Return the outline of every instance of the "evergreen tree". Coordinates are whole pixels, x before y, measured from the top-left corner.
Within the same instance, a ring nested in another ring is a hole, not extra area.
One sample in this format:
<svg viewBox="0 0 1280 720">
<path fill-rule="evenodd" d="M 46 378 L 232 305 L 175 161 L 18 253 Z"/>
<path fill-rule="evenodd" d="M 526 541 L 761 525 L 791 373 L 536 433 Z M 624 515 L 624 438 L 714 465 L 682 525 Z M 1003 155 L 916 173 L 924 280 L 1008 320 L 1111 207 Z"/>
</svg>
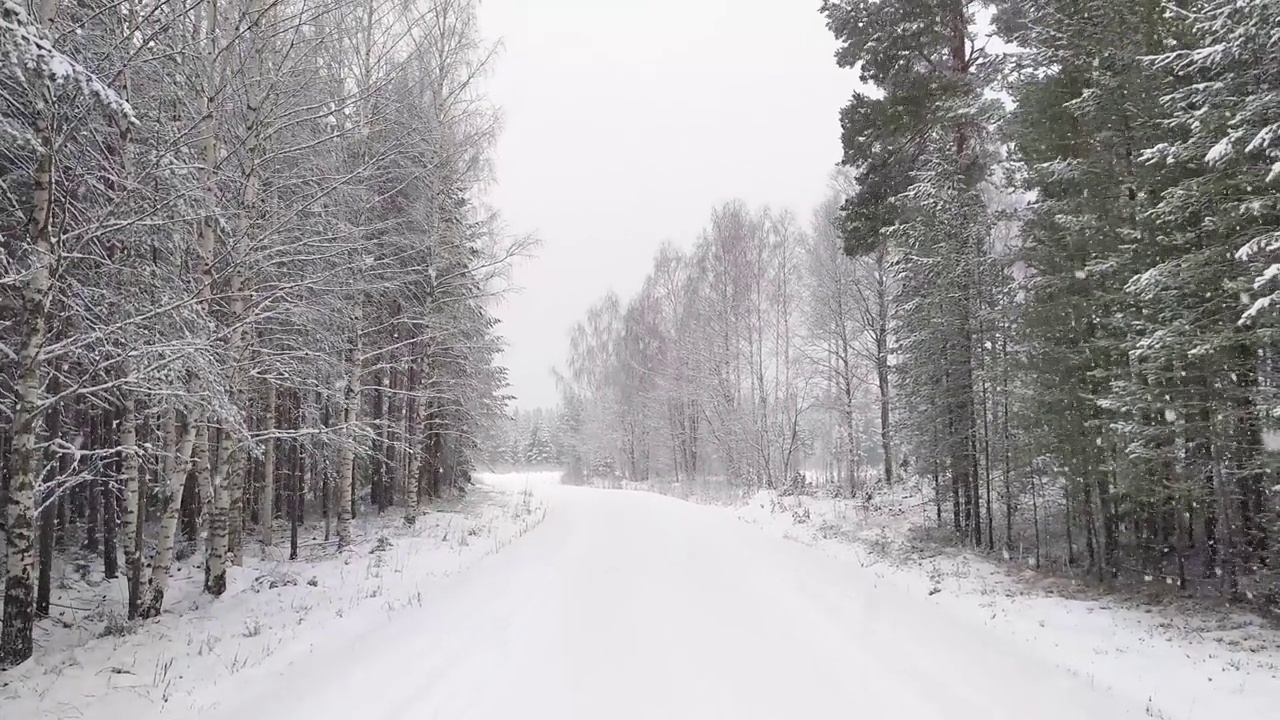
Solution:
<svg viewBox="0 0 1280 720">
<path fill-rule="evenodd" d="M 554 449 L 550 435 L 543 418 L 539 412 L 532 420 L 527 438 L 523 448 L 522 457 L 524 465 L 536 467 L 545 467 L 555 464 Z"/>
<path fill-rule="evenodd" d="M 906 402 L 922 412 L 906 415 L 905 435 L 919 455 L 942 464 L 950 481 L 955 532 L 979 545 L 982 539 L 975 374 L 977 366 L 979 289 L 977 285 L 991 224 L 979 190 L 989 163 L 986 136 L 995 108 L 983 95 L 995 67 L 975 32 L 975 15 L 981 4 L 954 0 L 912 0 L 908 2 L 873 2 L 869 0 L 828 0 L 822 9 L 841 46 L 836 59 L 842 67 L 857 68 L 861 81 L 877 91 L 857 92 L 841 115 L 845 164 L 853 167 L 859 189 L 845 205 L 848 249 L 863 255 L 886 241 L 903 274 L 898 296 L 899 382 Z"/>
<path fill-rule="evenodd" d="M 1175 573 L 1183 587 L 1195 562 L 1205 578 L 1219 578 L 1228 594 L 1238 592 L 1241 571 L 1255 573 L 1266 560 L 1270 506 L 1264 492 L 1271 463 L 1261 446 L 1271 320 L 1254 316 L 1267 304 L 1265 295 L 1250 307 L 1248 279 L 1236 257 L 1265 251 L 1268 220 L 1258 214 L 1257 200 L 1271 168 L 1266 158 L 1266 102 L 1245 102 L 1242 82 L 1267 30 L 1241 31 L 1238 25 L 1251 10 L 1186 2 L 1174 8 L 1153 1 L 1126 5 L 1088 0 L 1033 0 L 1004 6 L 999 28 L 1024 50 L 1011 77 L 1017 108 L 1010 124 L 1011 139 L 1024 168 L 1023 186 L 1035 194 L 1021 228 L 1026 275 L 1018 317 L 1028 385 L 1022 416 L 1027 436 L 1036 440 L 1030 473 L 1047 474 L 1061 493 L 1066 564 L 1074 563 L 1079 528 L 1088 564 L 1101 577 L 1116 577 L 1124 566 Z M 1230 35 L 1245 58 L 1226 59 Z M 1242 316 L 1255 320 L 1251 329 L 1237 322 Z M 1235 19 L 1231 29 L 1220 23 L 1227 14 Z"/>
<path fill-rule="evenodd" d="M 1158 41 L 1160 19 L 1154 3 L 1126 5 L 1088 0 L 1034 0 L 1006 6 L 1002 29 L 1030 52 L 1020 59 L 1012 80 L 1017 104 L 1011 123 L 1012 139 L 1025 170 L 1024 186 L 1036 195 L 1024 219 L 1022 257 L 1029 270 L 1020 320 L 1028 372 L 1035 387 L 1027 419 L 1035 425 L 1036 453 L 1062 482 L 1068 529 L 1079 507 L 1090 565 L 1114 573 L 1118 559 L 1120 496 L 1136 496 L 1127 480 L 1153 469 L 1128 452 L 1127 441 L 1136 438 L 1131 405 L 1115 402 L 1114 391 L 1131 379 L 1129 338 L 1137 330 L 1137 307 L 1124 288 L 1156 248 L 1152 225 L 1145 217 L 1158 178 L 1138 163 L 1138 153 L 1158 129 L 1157 103 L 1162 79 L 1139 61 L 1145 46 Z"/>
<path fill-rule="evenodd" d="M 1270 564 L 1269 547 L 1276 528 L 1274 500 L 1267 493 L 1274 481 L 1275 457 L 1264 449 L 1262 435 L 1277 406 L 1275 384 L 1276 317 L 1269 309 L 1276 296 L 1275 263 L 1280 236 L 1280 72 L 1272 61 L 1279 36 L 1280 11 L 1273 2 L 1186 2 L 1190 13 L 1178 14 L 1179 40 L 1164 54 L 1153 48 L 1150 66 L 1177 79 L 1163 99 L 1165 137 L 1154 143 L 1146 158 L 1177 181 L 1163 191 L 1150 216 L 1160 229 L 1161 259 L 1130 283 L 1151 320 L 1151 331 L 1141 349 L 1141 360 L 1162 370 L 1164 377 L 1152 383 L 1179 387 L 1176 422 L 1195 451 L 1185 483 L 1196 489 L 1195 503 L 1204 518 L 1209 554 L 1206 572 L 1218 575 L 1229 593 L 1238 593 L 1240 574 L 1256 575 Z"/>
</svg>

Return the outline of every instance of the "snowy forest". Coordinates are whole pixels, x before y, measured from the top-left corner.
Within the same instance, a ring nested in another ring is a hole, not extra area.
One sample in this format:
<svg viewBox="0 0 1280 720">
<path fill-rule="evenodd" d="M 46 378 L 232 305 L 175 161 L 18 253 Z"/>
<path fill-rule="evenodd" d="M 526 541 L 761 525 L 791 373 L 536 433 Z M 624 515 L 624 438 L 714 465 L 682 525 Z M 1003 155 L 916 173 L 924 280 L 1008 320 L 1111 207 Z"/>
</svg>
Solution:
<svg viewBox="0 0 1280 720">
<path fill-rule="evenodd" d="M 1108 583 L 1154 578 L 1183 590 L 1280 606 L 1280 359 L 1276 353 L 1280 284 L 1280 4 L 1275 0 L 812 0 L 856 91 L 831 125 L 844 149 L 812 216 L 732 200 L 712 209 L 701 236 L 661 247 L 638 294 L 603 296 L 571 331 L 555 409 L 512 413 L 494 304 L 533 239 L 510 232 L 485 200 L 500 123 L 481 85 L 495 51 L 478 31 L 477 0 L 0 0 L 0 237 L 0 513 L 4 558 L 0 669 L 29 660 L 58 593 L 58 571 L 74 566 L 123 588 L 126 619 L 153 621 L 173 605 L 178 564 L 196 557 L 201 598 L 226 600 L 229 573 L 262 547 L 296 559 L 304 535 L 338 551 L 354 545 L 357 518 L 384 516 L 421 531 L 426 508 L 463 496 L 481 469 L 564 467 L 566 482 L 717 483 L 739 494 L 829 492 L 869 508 L 888 494 L 910 494 L 931 538 Z"/>
<path fill-rule="evenodd" d="M 820 10 L 840 46 L 834 60 L 861 84 L 839 116 L 844 155 L 829 198 L 810 219 L 734 201 L 716 209 L 694 245 L 663 247 L 638 295 L 603 297 L 575 327 L 560 382 L 571 474 L 646 482 L 715 478 L 741 489 L 787 490 L 802 479 L 863 500 L 887 488 L 915 485 L 937 534 L 995 554 L 1028 549 L 1035 565 L 1107 581 L 1154 577 L 1188 590 L 1280 602 L 1280 483 L 1276 476 L 1279 360 L 1275 308 L 1280 286 L 1280 4 L 1273 0 L 1008 0 L 992 3 L 951 0 L 826 0 Z"/>
<path fill-rule="evenodd" d="M 565 467 L 567 462 L 565 443 L 566 439 L 566 430 L 563 423 L 563 414 L 552 410 L 539 408 L 531 410 L 515 409 L 512 413 L 488 425 L 478 439 L 477 464 L 482 467 L 495 470 L 530 469 L 552 470 Z"/>
<path fill-rule="evenodd" d="M 338 547 L 351 543 L 353 513 L 395 512 L 411 526 L 423 503 L 466 491 L 475 462 L 478 434 L 506 413 L 506 371 L 494 362 L 501 345 L 489 300 L 506 288 L 509 265 L 531 242 L 509 234 L 478 193 L 488 182 L 497 115 L 477 86 L 491 54 L 476 27 L 474 0 L 410 3 L 381 0 L 125 0 L 24 3 L 5 0 L 0 13 L 4 217 L 0 222 L 0 500 L 6 553 L 0 667 L 16 665 L 33 654 L 33 621 L 50 613 L 51 568 L 69 556 L 96 558 L 106 578 L 126 578 L 128 618 L 155 618 L 163 609 L 175 555 L 185 547 L 203 557 L 205 593 L 218 597 L 249 542 L 298 545 L 298 525 L 321 522 Z"/>
</svg>

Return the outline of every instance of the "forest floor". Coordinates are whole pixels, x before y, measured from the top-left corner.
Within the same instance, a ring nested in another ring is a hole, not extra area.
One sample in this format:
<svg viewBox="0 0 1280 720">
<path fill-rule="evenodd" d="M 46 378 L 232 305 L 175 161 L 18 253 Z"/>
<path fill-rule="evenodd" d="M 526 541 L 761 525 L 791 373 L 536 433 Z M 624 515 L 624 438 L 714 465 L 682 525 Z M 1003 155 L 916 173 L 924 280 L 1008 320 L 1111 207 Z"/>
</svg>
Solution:
<svg viewBox="0 0 1280 720">
<path fill-rule="evenodd" d="M 105 580 L 100 561 L 91 558 L 60 560 L 55 567 L 52 617 L 37 622 L 35 658 L 0 675 L 0 717 L 45 719 L 169 717 L 197 707 L 199 697 L 234 683 L 240 675 L 274 657 L 304 655 L 318 638 L 364 632 L 372 625 L 429 601 L 445 577 L 456 574 L 511 543 L 541 522 L 546 508 L 518 482 L 479 484 L 461 499 L 433 506 L 419 517 L 414 528 L 405 527 L 399 511 L 357 518 L 353 529 L 358 542 L 342 552 L 325 539 L 323 526 L 315 523 L 302 527 L 297 561 L 288 561 L 288 527 L 282 525 L 273 548 L 249 542 L 243 566 L 230 568 L 227 592 L 218 600 L 202 593 L 203 565 L 199 552 L 176 563 L 163 615 L 152 622 L 125 621 L 127 590 L 124 579 Z"/>
</svg>

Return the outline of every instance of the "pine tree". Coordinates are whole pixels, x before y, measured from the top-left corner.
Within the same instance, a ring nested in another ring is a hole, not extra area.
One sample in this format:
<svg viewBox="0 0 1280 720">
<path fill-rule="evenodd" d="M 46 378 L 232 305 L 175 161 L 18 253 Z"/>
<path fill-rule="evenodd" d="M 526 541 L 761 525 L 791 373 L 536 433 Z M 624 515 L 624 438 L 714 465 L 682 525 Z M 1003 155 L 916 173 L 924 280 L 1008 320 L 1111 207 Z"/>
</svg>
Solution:
<svg viewBox="0 0 1280 720">
<path fill-rule="evenodd" d="M 919 455 L 942 462 L 949 477 L 956 532 L 978 545 L 982 540 L 975 375 L 979 297 L 977 281 L 991 224 L 979 191 L 989 161 L 985 138 L 995 107 L 982 96 L 994 67 L 973 29 L 978 4 L 955 0 L 918 0 L 894 3 L 842 0 L 823 3 L 828 25 L 841 44 L 836 60 L 842 67 L 857 68 L 862 81 L 880 92 L 858 92 L 841 114 L 845 164 L 854 168 L 858 190 L 846 204 L 846 235 L 854 252 L 867 252 L 887 241 L 904 277 L 898 298 L 901 385 L 907 400 L 919 409 L 936 408 L 938 414 L 909 414 L 909 434 Z"/>
</svg>

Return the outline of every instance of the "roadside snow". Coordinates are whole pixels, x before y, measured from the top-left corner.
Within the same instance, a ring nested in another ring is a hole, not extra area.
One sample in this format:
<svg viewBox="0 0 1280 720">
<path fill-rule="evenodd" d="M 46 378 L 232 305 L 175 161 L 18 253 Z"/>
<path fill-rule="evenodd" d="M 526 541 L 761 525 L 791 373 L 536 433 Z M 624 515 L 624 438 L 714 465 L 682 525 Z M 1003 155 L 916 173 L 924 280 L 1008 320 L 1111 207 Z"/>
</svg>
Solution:
<svg viewBox="0 0 1280 720">
<path fill-rule="evenodd" d="M 1009 571 L 979 556 L 958 553 L 937 555 L 928 559 L 897 563 L 893 549 L 906 537 L 906 527 L 920 518 L 910 495 L 891 499 L 872 513 L 846 500 L 805 497 L 784 498 L 762 491 L 734 511 L 738 518 L 779 536 L 805 543 L 857 566 L 881 583 L 924 599 L 953 622 L 982 629 L 1025 646 L 1048 662 L 1132 702 L 1145 703 L 1148 715 L 1165 720 L 1215 720 L 1228 717 L 1274 718 L 1280 705 L 1280 634 L 1256 617 L 1241 613 L 1192 618 L 1158 608 L 1132 608 L 1115 601 L 1072 599 L 1030 589 L 1037 576 L 1012 577 Z"/>
<path fill-rule="evenodd" d="M 552 481 L 552 477 L 521 475 L 482 479 L 461 502 L 420 515 L 414 528 L 405 527 L 398 512 L 356 520 L 359 543 L 340 554 L 315 526 L 300 541 L 300 560 L 288 562 L 287 531 L 276 547 L 248 546 L 244 566 L 231 568 L 227 593 L 217 600 L 201 593 L 202 567 L 199 553 L 176 565 L 165 613 L 155 621 L 129 624 L 122 619 L 127 591 L 123 580 L 104 581 L 99 565 L 64 563 L 55 590 L 56 615 L 38 624 L 36 658 L 0 676 L 0 703 L 4 718 L 124 718 L 182 709 L 239 673 L 270 658 L 306 655 L 317 636 L 356 635 L 403 609 L 422 605 L 445 577 L 451 576 L 511 543 L 542 521 L 546 509 L 529 488 Z M 83 610 L 106 606 L 107 612 Z"/>
</svg>

